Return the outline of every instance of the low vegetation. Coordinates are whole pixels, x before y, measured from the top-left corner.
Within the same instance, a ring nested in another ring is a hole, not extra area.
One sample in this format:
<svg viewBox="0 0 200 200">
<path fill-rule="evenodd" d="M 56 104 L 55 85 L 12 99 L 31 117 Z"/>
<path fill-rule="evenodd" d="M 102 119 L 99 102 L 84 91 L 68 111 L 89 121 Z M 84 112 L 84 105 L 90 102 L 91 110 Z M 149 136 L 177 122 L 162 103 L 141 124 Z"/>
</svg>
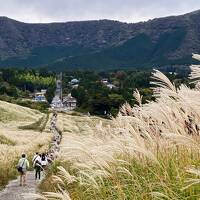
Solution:
<svg viewBox="0 0 200 200">
<path fill-rule="evenodd" d="M 8 103 L 9 102 L 0 101 L 0 111 L 1 109 L 0 116 L 0 122 L 11 122 L 12 124 L 12 121 L 26 122 L 28 121 L 35 120 L 42 115 L 39 111 L 27 108 L 14 104 Z"/>
<path fill-rule="evenodd" d="M 16 143 L 10 139 L 4 136 L 5 135 L 0 135 L 0 144 L 5 144 L 11 146 L 17 145 L 16 144 Z"/>
<path fill-rule="evenodd" d="M 48 132 L 48 128 L 44 129 L 44 126 L 49 127 L 48 122 L 49 123 L 47 115 L 43 114 L 38 111 L 23 107 L 18 105 L 0 101 L 0 110 L 1 108 L 0 117 L 0 189 L 6 185 L 10 179 L 16 178 L 17 173 L 16 166 L 19 159 L 22 153 L 26 153 L 31 161 L 33 153 L 39 150 L 43 151 L 48 148 L 49 143 L 51 139 L 51 134 Z M 33 124 L 37 119 L 41 119 L 40 130 L 27 129 L 25 130 L 19 129 L 18 126 L 24 126 L 27 124 Z M 44 130 L 42 133 L 39 131 Z"/>
<path fill-rule="evenodd" d="M 83 200 L 98 199 L 120 200 L 129 199 L 142 199 L 146 200 L 161 199 L 177 199 L 184 200 L 188 199 L 195 200 L 200 198 L 199 172 L 200 160 L 199 156 L 200 148 L 200 141 L 199 137 L 200 131 L 200 107 L 199 103 L 200 93 L 198 80 L 195 82 L 196 86 L 192 89 L 182 84 L 178 89 L 165 75 L 158 71 L 154 71 L 151 84 L 154 85 L 154 94 L 156 100 L 147 104 L 142 104 L 142 97 L 138 91 L 133 94 L 138 103 L 133 107 L 128 104 L 124 104 L 121 108 L 118 116 L 107 123 L 100 122 L 95 126 L 89 127 L 92 125 L 69 128 L 66 122 L 71 117 L 64 115 L 60 116 L 58 125 L 63 128 L 63 134 L 61 163 L 54 166 L 48 177 L 48 183 L 44 182 L 41 188 L 47 192 L 44 194 L 47 199 L 60 199 L 64 200 L 77 199 Z M 190 77 L 197 79 L 200 77 L 200 68 L 196 66 L 191 66 L 192 72 Z M 54 187 L 49 183 L 54 180 Z M 200 56 L 195 55 L 194 57 L 200 59 Z M 80 129 L 85 127 L 85 131 Z"/>
<path fill-rule="evenodd" d="M 33 130 L 42 132 L 45 128 L 49 118 L 49 114 L 44 114 L 44 116 L 43 116 L 36 121 L 30 124 L 22 126 L 19 126 L 20 129 L 27 130 Z"/>
</svg>

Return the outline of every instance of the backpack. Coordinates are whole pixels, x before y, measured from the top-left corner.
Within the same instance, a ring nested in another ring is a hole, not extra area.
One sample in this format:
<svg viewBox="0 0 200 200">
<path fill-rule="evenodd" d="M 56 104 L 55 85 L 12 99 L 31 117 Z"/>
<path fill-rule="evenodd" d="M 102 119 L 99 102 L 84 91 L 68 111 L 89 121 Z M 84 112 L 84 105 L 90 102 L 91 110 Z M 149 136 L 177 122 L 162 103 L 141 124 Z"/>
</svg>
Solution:
<svg viewBox="0 0 200 200">
<path fill-rule="evenodd" d="M 23 170 L 23 166 L 25 162 L 25 158 L 22 164 L 22 166 L 18 166 L 17 168 L 18 172 L 21 172 L 22 174 Z"/>
<path fill-rule="evenodd" d="M 33 162 L 33 166 L 35 169 L 36 162 L 40 156 L 38 155 L 34 158 Z"/>
</svg>

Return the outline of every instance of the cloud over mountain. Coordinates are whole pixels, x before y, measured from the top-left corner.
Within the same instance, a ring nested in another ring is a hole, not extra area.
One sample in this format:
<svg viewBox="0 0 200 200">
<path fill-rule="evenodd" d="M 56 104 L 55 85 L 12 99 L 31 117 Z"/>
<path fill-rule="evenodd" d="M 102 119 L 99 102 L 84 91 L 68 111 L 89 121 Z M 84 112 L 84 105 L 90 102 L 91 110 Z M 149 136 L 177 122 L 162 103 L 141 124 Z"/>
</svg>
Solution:
<svg viewBox="0 0 200 200">
<path fill-rule="evenodd" d="M 0 0 L 1 4 L 0 11 L 1 15 L 7 16 L 11 18 L 26 22 L 38 22 L 67 21 L 87 20 L 102 19 L 110 19 L 131 22 L 141 21 L 164 16 L 182 14 L 200 8 L 200 0 L 166 0 L 168 1 L 155 0 L 151 1 L 147 0 L 55 0 L 7 0 L 5 4 L 5 0 Z"/>
</svg>

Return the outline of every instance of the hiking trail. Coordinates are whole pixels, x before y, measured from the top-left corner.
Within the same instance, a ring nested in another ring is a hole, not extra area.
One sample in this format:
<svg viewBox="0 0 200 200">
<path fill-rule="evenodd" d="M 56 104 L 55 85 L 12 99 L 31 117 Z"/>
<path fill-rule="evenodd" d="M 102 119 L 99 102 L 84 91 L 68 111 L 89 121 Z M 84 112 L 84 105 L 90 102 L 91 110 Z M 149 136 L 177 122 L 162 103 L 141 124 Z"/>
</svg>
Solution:
<svg viewBox="0 0 200 200">
<path fill-rule="evenodd" d="M 27 179 L 26 186 L 20 186 L 19 183 L 19 176 L 18 179 L 10 181 L 8 185 L 6 187 L 1 193 L 0 191 L 0 199 L 3 200 L 25 200 L 25 198 L 23 196 L 24 193 L 36 193 L 37 187 L 37 186 L 39 183 L 40 182 L 36 181 L 35 180 L 34 172 L 32 171 L 28 171 L 27 174 Z M 29 200 L 37 200 L 34 198 L 29 198 Z"/>
</svg>

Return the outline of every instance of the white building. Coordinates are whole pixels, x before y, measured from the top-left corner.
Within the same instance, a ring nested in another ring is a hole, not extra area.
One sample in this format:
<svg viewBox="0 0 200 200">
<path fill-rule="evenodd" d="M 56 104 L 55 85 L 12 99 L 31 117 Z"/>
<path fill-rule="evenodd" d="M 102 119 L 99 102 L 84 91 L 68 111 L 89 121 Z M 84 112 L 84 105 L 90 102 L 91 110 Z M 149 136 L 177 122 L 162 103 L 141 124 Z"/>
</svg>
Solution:
<svg viewBox="0 0 200 200">
<path fill-rule="evenodd" d="M 68 110 L 74 110 L 75 109 L 77 104 L 77 100 L 73 97 L 71 96 L 71 92 L 70 94 L 67 95 L 69 96 L 63 97 L 63 106 Z"/>
<path fill-rule="evenodd" d="M 63 104 L 60 98 L 58 97 L 60 96 L 55 96 L 52 101 L 51 106 L 53 108 L 62 108 L 63 106 Z"/>
<path fill-rule="evenodd" d="M 109 83 L 110 84 L 105 85 L 110 89 L 116 88 L 117 87 L 113 84 Z"/>
<path fill-rule="evenodd" d="M 41 102 L 46 102 L 47 101 L 45 95 L 47 90 L 46 89 L 42 89 L 41 92 L 37 92 L 34 94 L 35 98 L 34 96 L 34 101 Z"/>
<path fill-rule="evenodd" d="M 79 80 L 77 79 L 73 79 L 69 82 L 71 85 L 75 85 L 79 83 Z"/>
<path fill-rule="evenodd" d="M 104 78 L 100 81 L 104 84 L 107 85 L 109 83 L 107 78 Z"/>
<path fill-rule="evenodd" d="M 107 78 L 105 78 L 101 80 L 101 83 L 108 87 L 110 89 L 116 88 L 117 87 L 113 84 L 109 82 Z"/>
<path fill-rule="evenodd" d="M 80 85 L 76 84 L 71 86 L 73 87 L 71 88 L 76 88 L 74 89 L 78 88 L 78 86 Z"/>
</svg>

